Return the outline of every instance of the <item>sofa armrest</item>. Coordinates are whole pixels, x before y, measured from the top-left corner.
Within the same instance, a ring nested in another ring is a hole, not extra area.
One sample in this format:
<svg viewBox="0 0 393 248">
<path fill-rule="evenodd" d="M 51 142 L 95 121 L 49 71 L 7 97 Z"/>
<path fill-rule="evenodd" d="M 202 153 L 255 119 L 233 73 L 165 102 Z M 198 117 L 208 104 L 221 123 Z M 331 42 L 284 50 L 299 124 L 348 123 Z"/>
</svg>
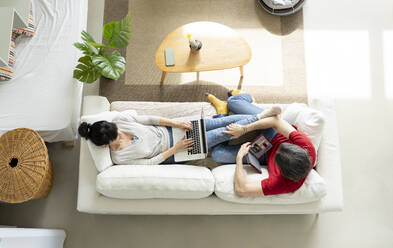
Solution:
<svg viewBox="0 0 393 248">
<path fill-rule="evenodd" d="M 90 152 L 85 139 L 80 139 L 80 151 L 79 172 L 78 195 L 77 207 L 78 211 L 89 212 L 95 209 L 95 200 L 99 197 L 99 193 L 96 190 L 96 179 L 98 172 L 96 168 Z M 107 98 L 99 96 L 85 96 L 83 102 L 82 115 L 88 115 L 97 114 L 106 111 L 110 111 L 110 104 Z"/>
<path fill-rule="evenodd" d="M 110 111 L 110 104 L 106 97 L 98 96 L 85 96 L 83 100 L 82 116 L 83 115 L 91 115 L 96 114 L 107 111 Z"/>
<path fill-rule="evenodd" d="M 322 112 L 325 116 L 325 123 L 322 137 L 318 152 L 318 162 L 316 168 L 318 172 L 326 182 L 327 186 L 327 195 L 321 200 L 322 212 L 331 211 L 341 211 L 343 208 L 343 196 L 342 187 L 341 166 L 338 133 L 334 99 L 322 99 L 310 99 L 309 102 L 310 107 L 314 108 Z"/>
</svg>

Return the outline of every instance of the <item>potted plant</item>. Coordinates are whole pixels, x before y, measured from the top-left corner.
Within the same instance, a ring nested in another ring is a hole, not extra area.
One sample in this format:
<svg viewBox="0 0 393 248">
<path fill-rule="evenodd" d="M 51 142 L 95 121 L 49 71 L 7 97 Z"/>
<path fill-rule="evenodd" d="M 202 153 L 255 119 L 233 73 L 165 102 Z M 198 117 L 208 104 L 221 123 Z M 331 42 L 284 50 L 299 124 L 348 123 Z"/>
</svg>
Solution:
<svg viewBox="0 0 393 248">
<path fill-rule="evenodd" d="M 110 22 L 104 25 L 103 33 L 103 37 L 107 44 L 101 44 L 96 42 L 88 32 L 82 30 L 81 37 L 83 42 L 77 42 L 72 45 L 82 51 L 83 56 L 78 59 L 78 64 L 74 70 L 73 77 L 84 83 L 93 83 L 101 76 L 111 79 L 116 80 L 125 72 L 125 58 L 121 56 L 119 50 L 117 49 L 126 47 L 129 43 L 131 35 L 131 22 L 130 15 L 128 14 L 119 22 Z"/>
</svg>

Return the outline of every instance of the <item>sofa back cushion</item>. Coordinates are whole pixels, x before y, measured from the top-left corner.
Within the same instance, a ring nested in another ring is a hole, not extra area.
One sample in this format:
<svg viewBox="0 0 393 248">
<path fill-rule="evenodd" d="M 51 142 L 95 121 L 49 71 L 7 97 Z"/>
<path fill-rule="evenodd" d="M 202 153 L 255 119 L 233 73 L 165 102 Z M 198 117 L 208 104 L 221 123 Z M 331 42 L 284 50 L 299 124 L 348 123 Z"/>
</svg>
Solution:
<svg viewBox="0 0 393 248">
<path fill-rule="evenodd" d="M 209 103 L 205 102 L 154 102 L 132 101 L 116 101 L 111 103 L 110 111 L 117 111 L 119 112 L 127 110 L 132 110 L 136 111 L 140 115 L 152 115 L 164 117 L 169 118 L 175 118 L 193 116 L 201 116 L 201 112 L 202 108 L 206 117 L 212 116 L 216 114 L 214 107 Z"/>
<path fill-rule="evenodd" d="M 309 107 L 307 105 L 300 103 L 295 103 L 288 105 L 282 114 L 282 118 L 297 127 L 298 131 L 302 133 L 308 137 L 311 141 L 314 146 L 315 150 L 318 151 L 322 136 L 324 125 L 324 115 L 319 111 Z"/>
<path fill-rule="evenodd" d="M 162 198 L 185 199 L 198 199 L 207 197 L 213 193 L 215 182 L 214 178 L 210 170 L 204 167 L 184 165 L 117 165 L 109 168 L 99 174 L 96 181 L 96 188 L 98 192 L 107 197 L 123 199 L 141 199 Z"/>
<path fill-rule="evenodd" d="M 205 102 L 158 102 L 143 102 L 121 101 L 118 101 L 111 103 L 111 110 L 114 111 L 135 110 L 138 114 L 145 115 L 155 115 L 170 118 L 176 118 L 188 116 L 200 116 L 202 107 L 203 108 L 205 117 L 210 117 L 216 114 L 214 107 L 210 104 Z M 297 126 L 298 130 L 306 135 L 312 141 L 317 151 L 321 138 L 324 121 L 323 114 L 314 109 L 310 108 L 305 104 L 299 103 L 294 103 L 290 104 L 278 104 L 282 107 L 283 111 L 282 117 L 290 123 Z M 264 109 L 270 108 L 273 104 L 255 104 Z"/>
<path fill-rule="evenodd" d="M 258 197 L 240 197 L 235 194 L 234 187 L 234 174 L 236 165 L 225 165 L 215 168 L 212 172 L 215 178 L 215 194 L 223 200 L 237 203 L 252 204 L 296 204 L 312 202 L 319 200 L 326 195 L 326 184 L 322 177 L 314 170 L 312 170 L 301 187 L 293 193 Z M 247 180 L 251 182 L 256 181 L 260 182 L 262 180 L 268 177 L 268 172 L 266 167 L 262 167 L 262 174 L 256 172 L 248 165 L 244 165 L 247 172 Z"/>
<path fill-rule="evenodd" d="M 104 120 L 111 122 L 113 118 L 117 113 L 116 111 L 133 110 L 140 114 L 161 116 L 169 118 L 174 118 L 193 115 L 200 116 L 201 110 L 203 108 L 205 116 L 211 116 L 216 114 L 214 108 L 211 104 L 204 102 L 176 103 L 144 102 L 137 102 L 127 101 L 125 102 L 112 102 L 111 107 L 112 112 L 108 111 L 93 115 L 82 116 L 81 120 L 91 124 L 97 121 Z M 317 152 L 320 143 L 324 121 L 322 113 L 307 107 L 305 104 L 294 103 L 289 105 L 280 105 L 283 107 L 284 111 L 282 115 L 284 119 L 297 126 L 299 131 L 303 133 L 310 138 Z M 99 172 L 101 172 L 113 165 L 108 147 L 98 147 L 88 140 L 87 143 L 96 167 Z M 273 104 L 259 104 L 257 105 L 263 108 L 268 108 Z M 173 107 L 175 103 L 176 108 Z"/>
</svg>

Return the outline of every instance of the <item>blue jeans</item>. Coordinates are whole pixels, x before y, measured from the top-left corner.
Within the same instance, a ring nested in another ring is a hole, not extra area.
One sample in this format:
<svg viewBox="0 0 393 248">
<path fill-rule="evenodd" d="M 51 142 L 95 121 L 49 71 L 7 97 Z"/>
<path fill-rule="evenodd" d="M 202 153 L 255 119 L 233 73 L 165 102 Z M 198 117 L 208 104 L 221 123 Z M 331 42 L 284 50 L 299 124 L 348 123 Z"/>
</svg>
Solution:
<svg viewBox="0 0 393 248">
<path fill-rule="evenodd" d="M 226 130 L 226 126 L 232 123 L 241 125 L 245 125 L 249 124 L 258 120 L 257 115 L 232 115 L 216 118 L 205 118 L 206 137 L 208 146 L 209 150 L 210 149 L 216 146 L 221 143 L 229 141 L 231 135 L 222 133 L 222 131 Z M 170 139 L 170 144 L 171 148 L 174 145 L 173 142 L 172 128 L 167 127 Z M 175 163 L 174 156 L 172 156 L 161 163 L 163 164 L 170 164 Z"/>
<path fill-rule="evenodd" d="M 228 106 L 230 111 L 236 115 L 255 115 L 263 112 L 263 109 L 253 104 L 252 103 L 252 97 L 248 94 L 236 94 L 238 95 L 231 96 L 228 100 Z M 228 141 L 217 145 L 213 148 L 212 153 L 212 159 L 217 162 L 225 164 L 230 163 L 236 163 L 236 159 L 237 155 L 240 145 L 228 145 Z M 273 128 L 267 128 L 269 129 L 257 130 L 258 134 L 264 134 L 266 138 L 270 141 L 278 134 Z M 260 158 L 260 163 L 264 164 L 268 163 L 266 162 L 266 154 Z"/>
</svg>

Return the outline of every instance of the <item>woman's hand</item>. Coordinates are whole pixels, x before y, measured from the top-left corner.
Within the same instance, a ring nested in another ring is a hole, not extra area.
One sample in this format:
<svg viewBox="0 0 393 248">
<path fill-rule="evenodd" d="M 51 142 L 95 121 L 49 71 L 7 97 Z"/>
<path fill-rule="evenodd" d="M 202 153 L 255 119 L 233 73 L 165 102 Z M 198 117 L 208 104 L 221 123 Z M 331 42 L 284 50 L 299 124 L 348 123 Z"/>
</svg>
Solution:
<svg viewBox="0 0 393 248">
<path fill-rule="evenodd" d="M 222 133 L 227 134 L 233 135 L 232 136 L 230 139 L 234 139 L 238 138 L 246 133 L 246 129 L 245 126 L 237 125 L 239 124 L 234 124 L 232 123 L 226 127 L 227 130 L 222 131 Z"/>
<path fill-rule="evenodd" d="M 194 142 L 193 139 L 189 138 L 191 139 L 186 139 L 184 136 L 182 139 L 177 142 L 174 146 L 176 152 L 178 152 L 191 149 L 193 145 Z"/>
<path fill-rule="evenodd" d="M 238 152 L 237 157 L 242 159 L 249 151 L 251 147 L 251 142 L 246 142 L 248 143 L 244 143 L 240 148 Z"/>
<path fill-rule="evenodd" d="M 175 123 L 174 127 L 180 128 L 184 130 L 192 130 L 192 125 L 190 121 L 175 121 Z"/>
</svg>

